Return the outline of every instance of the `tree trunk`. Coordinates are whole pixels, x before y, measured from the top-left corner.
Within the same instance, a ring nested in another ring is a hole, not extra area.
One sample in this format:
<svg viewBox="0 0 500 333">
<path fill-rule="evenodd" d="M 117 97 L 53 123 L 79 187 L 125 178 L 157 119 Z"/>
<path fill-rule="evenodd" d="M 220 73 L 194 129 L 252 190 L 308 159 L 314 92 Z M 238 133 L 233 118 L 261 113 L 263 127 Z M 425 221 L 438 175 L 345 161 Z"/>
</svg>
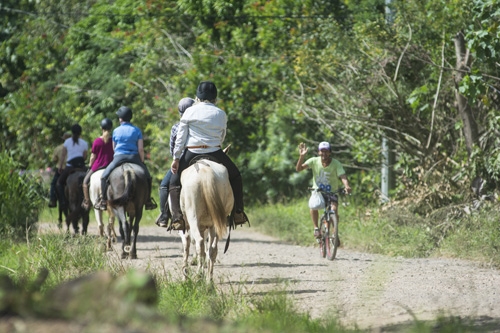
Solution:
<svg viewBox="0 0 500 333">
<path fill-rule="evenodd" d="M 463 33 L 459 32 L 454 38 L 456 55 L 455 93 L 457 101 L 459 114 L 463 122 L 463 128 L 467 151 L 470 158 L 473 146 L 477 143 L 478 137 L 478 127 L 471 107 L 468 102 L 467 98 L 460 94 L 458 87 L 466 71 L 468 71 L 470 62 L 470 56 L 465 46 L 465 41 Z"/>
</svg>

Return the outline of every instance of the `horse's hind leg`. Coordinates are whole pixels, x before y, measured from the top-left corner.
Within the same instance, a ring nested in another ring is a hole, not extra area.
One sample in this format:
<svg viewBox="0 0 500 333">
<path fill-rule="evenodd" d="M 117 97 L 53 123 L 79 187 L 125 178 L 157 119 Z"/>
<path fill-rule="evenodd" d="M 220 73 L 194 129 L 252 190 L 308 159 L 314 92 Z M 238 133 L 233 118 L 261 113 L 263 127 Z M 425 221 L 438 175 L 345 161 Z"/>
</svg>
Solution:
<svg viewBox="0 0 500 333">
<path fill-rule="evenodd" d="M 133 259 L 137 259 L 137 251 L 136 244 L 139 232 L 139 223 L 142 217 L 142 214 L 138 213 L 135 217 L 133 216 L 130 217 L 131 222 L 131 226 L 133 233 L 131 241 L 131 245 L 132 245 L 130 253 L 130 258 Z"/>
<path fill-rule="evenodd" d="M 82 211 L 82 235 L 87 235 L 87 233 L 89 222 L 89 215 L 88 211 Z"/>
<path fill-rule="evenodd" d="M 218 248 L 217 246 L 218 238 L 215 232 L 215 230 L 213 227 L 209 229 L 208 237 L 207 250 L 207 281 L 212 281 L 213 279 L 213 269 L 216 262 L 216 260 L 218 253 Z"/>
<path fill-rule="evenodd" d="M 191 238 L 189 232 L 187 231 L 178 231 L 178 233 L 181 239 L 183 247 L 183 259 L 182 272 L 185 280 L 188 276 L 189 275 L 188 264 L 189 255 L 191 242 Z"/>
</svg>

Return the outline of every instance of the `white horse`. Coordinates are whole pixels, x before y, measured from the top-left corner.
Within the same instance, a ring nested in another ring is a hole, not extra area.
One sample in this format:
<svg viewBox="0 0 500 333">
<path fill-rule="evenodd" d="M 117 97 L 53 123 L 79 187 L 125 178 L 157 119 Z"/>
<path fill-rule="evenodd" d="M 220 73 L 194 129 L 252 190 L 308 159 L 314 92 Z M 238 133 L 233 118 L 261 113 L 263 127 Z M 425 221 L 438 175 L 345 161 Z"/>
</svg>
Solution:
<svg viewBox="0 0 500 333">
<path fill-rule="evenodd" d="M 102 170 L 98 170 L 91 175 L 90 181 L 89 196 L 91 201 L 93 205 L 98 202 L 98 201 L 101 196 L 101 176 L 105 169 L 100 169 Z M 106 230 L 107 241 L 106 244 L 106 249 L 110 252 L 112 242 L 116 242 L 117 238 L 116 233 L 114 227 L 115 215 L 113 210 L 109 205 L 107 209 L 108 219 L 108 224 Z M 99 229 L 99 235 L 104 237 L 103 211 L 96 209 L 94 209 L 96 219 Z"/>
<path fill-rule="evenodd" d="M 227 219 L 233 208 L 234 201 L 232 189 L 229 180 L 227 169 L 221 164 L 208 160 L 199 160 L 182 172 L 181 179 L 182 188 L 180 199 L 181 208 L 186 224 L 186 232 L 179 232 L 183 245 L 183 273 L 187 278 L 187 271 L 191 236 L 193 238 L 196 248 L 196 253 L 198 258 L 197 267 L 198 274 L 202 274 L 206 263 L 207 273 L 206 277 L 209 282 L 213 279 L 213 269 L 218 252 L 217 243 L 225 234 L 227 226 Z"/>
</svg>

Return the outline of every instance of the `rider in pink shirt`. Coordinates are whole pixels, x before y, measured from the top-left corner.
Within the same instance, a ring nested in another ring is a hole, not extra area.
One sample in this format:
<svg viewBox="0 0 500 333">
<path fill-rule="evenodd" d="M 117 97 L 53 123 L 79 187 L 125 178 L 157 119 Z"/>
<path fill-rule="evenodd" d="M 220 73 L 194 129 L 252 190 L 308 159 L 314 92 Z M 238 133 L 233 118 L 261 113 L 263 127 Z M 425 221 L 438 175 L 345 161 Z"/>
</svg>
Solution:
<svg viewBox="0 0 500 333">
<path fill-rule="evenodd" d="M 113 124 L 109 118 L 104 118 L 101 122 L 102 135 L 94 140 L 92 147 L 90 159 L 89 163 L 90 167 L 89 171 L 84 179 L 82 187 L 83 187 L 84 199 L 82 203 L 82 208 L 88 210 L 90 206 L 89 189 L 90 178 L 94 172 L 107 167 L 113 159 L 114 150 L 111 137 L 112 133 L 111 133 Z"/>
</svg>

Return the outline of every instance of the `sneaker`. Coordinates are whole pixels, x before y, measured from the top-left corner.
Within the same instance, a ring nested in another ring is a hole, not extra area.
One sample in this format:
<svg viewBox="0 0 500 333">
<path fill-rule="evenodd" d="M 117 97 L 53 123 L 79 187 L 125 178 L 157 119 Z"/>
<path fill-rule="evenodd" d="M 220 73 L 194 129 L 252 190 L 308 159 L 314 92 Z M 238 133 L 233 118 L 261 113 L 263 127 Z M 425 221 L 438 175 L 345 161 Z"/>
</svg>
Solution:
<svg viewBox="0 0 500 333">
<path fill-rule="evenodd" d="M 248 218 L 244 212 L 242 211 L 238 211 L 240 212 L 235 212 L 234 217 L 234 224 L 237 225 L 241 225 L 246 223 L 249 222 Z"/>
<path fill-rule="evenodd" d="M 145 209 L 148 210 L 153 210 L 157 208 L 157 205 L 153 198 L 150 198 L 145 204 Z"/>
<path fill-rule="evenodd" d="M 50 200 L 48 206 L 49 208 L 53 208 L 57 207 L 57 202 L 54 200 Z"/>
<path fill-rule="evenodd" d="M 320 232 L 319 228 L 315 228 L 314 231 L 314 237 L 318 239 L 320 238 Z"/>
<path fill-rule="evenodd" d="M 156 220 L 156 225 L 160 227 L 167 228 L 168 226 L 168 216 L 165 215 L 167 214 L 161 213 Z"/>
</svg>

